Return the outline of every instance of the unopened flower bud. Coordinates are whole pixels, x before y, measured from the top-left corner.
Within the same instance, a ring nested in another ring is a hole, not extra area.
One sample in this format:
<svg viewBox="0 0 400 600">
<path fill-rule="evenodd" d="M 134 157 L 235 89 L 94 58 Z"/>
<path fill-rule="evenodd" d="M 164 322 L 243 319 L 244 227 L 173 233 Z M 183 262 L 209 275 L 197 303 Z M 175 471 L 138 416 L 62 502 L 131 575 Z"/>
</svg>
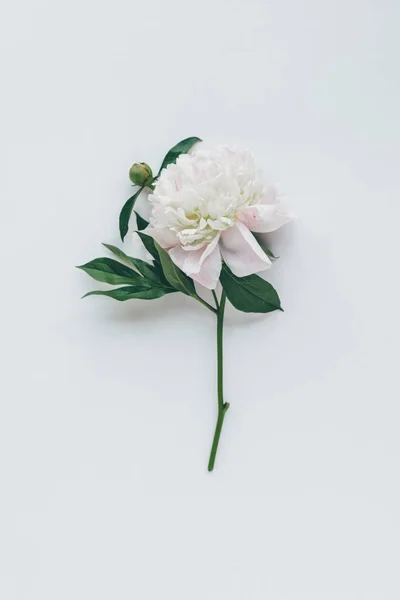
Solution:
<svg viewBox="0 0 400 600">
<path fill-rule="evenodd" d="M 153 177 L 152 171 L 149 165 L 145 163 L 135 163 L 131 168 L 129 172 L 129 178 L 135 185 L 140 186 L 150 185 L 152 181 Z"/>
</svg>

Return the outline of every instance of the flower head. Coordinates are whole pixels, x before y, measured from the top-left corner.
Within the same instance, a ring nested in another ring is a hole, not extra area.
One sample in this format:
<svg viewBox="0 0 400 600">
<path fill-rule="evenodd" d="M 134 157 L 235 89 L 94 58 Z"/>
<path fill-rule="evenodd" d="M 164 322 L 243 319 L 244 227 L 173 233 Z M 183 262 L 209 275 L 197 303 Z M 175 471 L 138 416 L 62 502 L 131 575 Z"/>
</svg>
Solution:
<svg viewBox="0 0 400 600">
<path fill-rule="evenodd" d="M 283 209 L 272 187 L 265 186 L 260 173 L 256 168 L 252 154 L 242 149 L 220 146 L 209 150 L 200 148 L 179 156 L 176 162 L 163 169 L 149 200 L 152 205 L 151 225 L 146 231 L 167 251 L 175 264 L 196 281 L 210 289 L 214 289 L 218 281 L 223 259 L 235 275 L 242 277 L 268 269 L 271 263 L 251 232 L 269 232 L 277 229 L 292 219 L 292 215 Z"/>
</svg>

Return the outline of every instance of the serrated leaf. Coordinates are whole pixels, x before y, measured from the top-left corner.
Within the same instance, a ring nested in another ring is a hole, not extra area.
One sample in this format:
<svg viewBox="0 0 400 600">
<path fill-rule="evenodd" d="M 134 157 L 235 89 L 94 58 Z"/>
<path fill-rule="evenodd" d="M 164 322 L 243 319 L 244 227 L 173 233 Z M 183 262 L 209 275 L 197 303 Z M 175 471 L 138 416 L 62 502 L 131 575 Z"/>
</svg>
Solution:
<svg viewBox="0 0 400 600">
<path fill-rule="evenodd" d="M 127 263 L 131 266 L 144 277 L 152 281 L 160 283 L 165 283 L 160 280 L 159 274 L 159 270 L 152 265 L 143 260 L 126 255 L 122 250 L 115 246 L 109 244 L 103 243 L 103 245 L 117 256 L 122 260 Z"/>
<path fill-rule="evenodd" d="M 124 301 L 132 299 L 145 299 L 147 300 L 159 298 L 167 294 L 175 292 L 172 288 L 167 288 L 159 286 L 151 287 L 152 288 L 137 286 L 124 286 L 126 287 L 118 288 L 113 290 L 105 291 L 98 290 L 87 293 L 83 298 L 95 295 L 107 296 L 119 301 Z"/>
<path fill-rule="evenodd" d="M 266 313 L 278 310 L 282 310 L 280 300 L 278 294 L 271 284 L 260 277 L 256 275 L 252 275 L 240 278 L 234 275 L 230 269 L 224 264 L 221 271 L 220 280 L 229 300 L 234 307 L 243 312 L 256 313 Z"/>
<path fill-rule="evenodd" d="M 136 216 L 137 224 L 137 230 L 140 231 L 144 230 L 149 224 L 149 222 L 142 217 L 136 212 L 138 211 L 134 211 Z"/>
<path fill-rule="evenodd" d="M 138 197 L 144 188 L 143 186 L 137 190 L 135 194 L 128 199 L 124 205 L 120 213 L 119 220 L 119 228 L 122 241 L 123 241 L 128 231 L 129 227 L 129 222 L 134 205 Z"/>
<path fill-rule="evenodd" d="M 112 259 L 106 257 L 102 257 L 93 260 L 83 265 L 76 267 L 83 270 L 95 280 L 113 285 L 132 284 L 135 282 L 145 286 L 146 284 L 142 276 L 130 268 Z"/>
<path fill-rule="evenodd" d="M 174 164 L 179 156 L 179 155 L 187 153 L 192 147 L 196 143 L 203 140 L 197 137 L 190 137 L 181 141 L 168 151 L 162 163 L 159 171 L 157 177 L 158 177 L 163 169 L 170 164 Z"/>
<path fill-rule="evenodd" d="M 155 241 L 154 244 L 159 256 L 163 272 L 166 279 L 171 286 L 177 290 L 182 292 L 187 295 L 192 296 L 196 296 L 196 293 L 193 280 L 190 278 L 173 263 L 168 253 L 157 244 Z"/>
</svg>

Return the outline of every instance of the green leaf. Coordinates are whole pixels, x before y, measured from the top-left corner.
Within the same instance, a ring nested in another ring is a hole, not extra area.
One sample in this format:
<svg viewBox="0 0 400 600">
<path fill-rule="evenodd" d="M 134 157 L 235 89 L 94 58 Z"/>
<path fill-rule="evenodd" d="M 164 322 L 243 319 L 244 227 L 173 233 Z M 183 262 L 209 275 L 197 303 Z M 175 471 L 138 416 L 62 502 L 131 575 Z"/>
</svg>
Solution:
<svg viewBox="0 0 400 600">
<path fill-rule="evenodd" d="M 243 312 L 256 313 L 266 313 L 278 310 L 282 310 L 279 297 L 272 285 L 257 275 L 252 275 L 240 278 L 234 275 L 230 269 L 224 263 L 220 276 L 220 280 L 229 300 L 234 307 Z"/>
<path fill-rule="evenodd" d="M 119 301 L 125 301 L 131 299 L 154 299 L 159 298 L 169 293 L 173 293 L 175 290 L 168 288 L 157 286 L 151 288 L 138 286 L 127 286 L 108 291 L 93 291 L 86 294 L 83 298 L 94 295 L 98 295 L 107 296 Z"/>
<path fill-rule="evenodd" d="M 154 243 L 159 255 L 162 268 L 165 277 L 171 286 L 189 296 L 197 296 L 195 289 L 193 280 L 190 278 L 173 263 L 168 253 L 155 242 Z"/>
<path fill-rule="evenodd" d="M 129 222 L 134 205 L 138 197 L 143 190 L 144 186 L 138 189 L 135 194 L 127 200 L 122 209 L 120 213 L 119 220 L 119 228 L 122 242 L 128 231 L 129 226 Z"/>
<path fill-rule="evenodd" d="M 144 278 L 130 268 L 112 259 L 104 257 L 106 258 L 97 258 L 83 265 L 76 267 L 83 270 L 95 280 L 113 285 L 132 284 L 135 282 L 139 283 L 144 286 L 146 285 Z"/>
<path fill-rule="evenodd" d="M 153 238 L 141 231 L 137 231 L 137 233 L 145 247 L 154 260 L 153 266 L 157 273 L 159 281 L 164 285 L 168 287 L 170 285 L 164 274 L 161 264 L 159 255 L 157 251 L 155 243 Z"/>
<path fill-rule="evenodd" d="M 137 230 L 139 230 L 140 231 L 145 229 L 149 224 L 149 222 L 142 217 L 135 211 L 134 211 L 136 216 L 137 224 Z"/>
<path fill-rule="evenodd" d="M 103 245 L 117 256 L 122 260 L 127 263 L 131 266 L 144 277 L 152 281 L 160 283 L 159 270 L 152 265 L 143 260 L 126 255 L 122 250 L 115 246 L 109 244 L 103 243 Z"/>
<path fill-rule="evenodd" d="M 279 258 L 278 256 L 275 256 L 269 248 L 263 244 L 260 244 L 260 241 L 259 244 L 262 248 L 269 258 L 275 260 Z"/>
<path fill-rule="evenodd" d="M 253 234 L 257 241 L 260 246 L 270 259 L 274 259 L 275 260 L 279 258 L 279 257 L 274 255 L 272 252 L 266 245 L 262 238 L 258 235 L 253 233 Z"/>
<path fill-rule="evenodd" d="M 139 236 L 146 249 L 156 262 L 160 261 L 158 253 L 153 238 L 144 233 L 140 231 L 136 231 Z"/>
<path fill-rule="evenodd" d="M 159 171 L 157 177 L 158 177 L 163 169 L 170 164 L 174 164 L 179 156 L 179 155 L 187 153 L 192 147 L 196 143 L 203 140 L 197 137 L 191 137 L 181 141 L 168 151 L 162 163 Z"/>
</svg>

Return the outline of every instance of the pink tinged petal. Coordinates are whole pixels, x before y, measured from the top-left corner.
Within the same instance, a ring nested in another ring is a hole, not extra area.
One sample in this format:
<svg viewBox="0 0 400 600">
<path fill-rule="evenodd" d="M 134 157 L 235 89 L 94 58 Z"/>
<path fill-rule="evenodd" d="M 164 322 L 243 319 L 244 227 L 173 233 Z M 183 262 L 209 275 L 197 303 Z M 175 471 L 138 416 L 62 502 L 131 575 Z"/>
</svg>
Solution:
<svg viewBox="0 0 400 600">
<path fill-rule="evenodd" d="M 200 284 L 209 289 L 213 290 L 216 288 L 219 278 L 222 266 L 222 262 L 220 250 L 217 244 L 214 249 L 205 259 L 202 265 L 198 274 L 193 274 L 193 279 Z"/>
<path fill-rule="evenodd" d="M 185 273 L 199 283 L 210 289 L 215 289 L 218 281 L 222 265 L 220 251 L 218 246 L 219 236 L 216 236 L 211 243 L 197 250 L 188 251 L 179 246 L 173 248 L 169 250 L 169 254 L 173 262 Z"/>
<path fill-rule="evenodd" d="M 166 228 L 155 228 L 149 227 L 142 231 L 144 234 L 148 235 L 154 239 L 163 249 L 170 248 L 178 244 L 178 240 L 174 232 Z"/>
<path fill-rule="evenodd" d="M 235 226 L 224 231 L 221 235 L 220 245 L 222 257 L 228 266 L 236 276 L 242 277 L 262 271 L 270 267 L 271 262 L 247 227 L 242 222 L 238 221 Z"/>
<path fill-rule="evenodd" d="M 261 204 L 258 205 L 246 207 L 239 211 L 237 215 L 238 219 L 249 229 L 254 232 L 261 233 L 266 233 L 274 231 L 289 222 L 294 218 L 294 215 L 288 211 L 280 204 Z"/>
</svg>

